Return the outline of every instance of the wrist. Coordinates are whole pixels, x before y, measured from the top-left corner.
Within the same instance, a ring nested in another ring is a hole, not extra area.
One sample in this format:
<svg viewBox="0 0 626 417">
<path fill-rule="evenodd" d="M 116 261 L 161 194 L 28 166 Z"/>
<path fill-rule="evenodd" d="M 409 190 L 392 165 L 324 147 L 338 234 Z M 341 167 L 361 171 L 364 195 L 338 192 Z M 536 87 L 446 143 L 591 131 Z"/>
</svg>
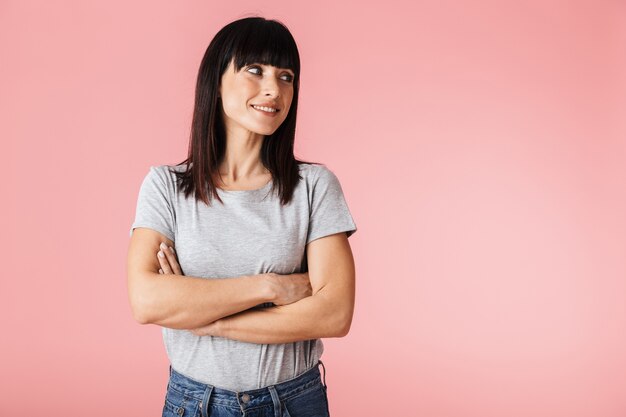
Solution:
<svg viewBox="0 0 626 417">
<path fill-rule="evenodd" d="M 269 302 L 274 303 L 277 297 L 276 289 L 274 280 L 272 278 L 271 274 L 266 273 L 261 275 L 262 287 L 262 291 L 264 302 Z"/>
<path fill-rule="evenodd" d="M 223 337 L 225 338 L 227 334 L 228 326 L 228 318 L 225 317 L 218 320 L 213 323 L 215 336 Z"/>
</svg>

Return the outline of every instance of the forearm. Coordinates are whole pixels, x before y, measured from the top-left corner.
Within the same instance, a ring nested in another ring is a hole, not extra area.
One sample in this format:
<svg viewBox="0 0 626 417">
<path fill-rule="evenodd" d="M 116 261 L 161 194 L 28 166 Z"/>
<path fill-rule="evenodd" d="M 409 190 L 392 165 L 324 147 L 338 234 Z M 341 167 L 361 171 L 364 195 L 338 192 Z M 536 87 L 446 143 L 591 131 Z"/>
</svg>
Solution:
<svg viewBox="0 0 626 417">
<path fill-rule="evenodd" d="M 272 295 L 264 275 L 249 275 L 231 278 L 210 279 L 179 275 L 171 275 L 151 274 L 144 278 L 141 294 L 147 294 L 142 301 L 142 324 L 155 324 L 165 327 L 177 329 L 187 329 L 196 328 L 215 321 L 221 318 L 249 309 L 262 303 L 272 301 Z"/>
<path fill-rule="evenodd" d="M 219 320 L 216 324 L 216 335 L 230 339 L 253 343 L 268 344 L 287 343 L 304 340 L 333 337 L 344 337 L 347 333 L 351 322 L 352 310 L 338 304 L 331 298 L 326 297 L 323 292 L 319 292 L 312 296 L 304 298 L 292 304 L 271 307 L 257 310 L 245 311 Z"/>
</svg>

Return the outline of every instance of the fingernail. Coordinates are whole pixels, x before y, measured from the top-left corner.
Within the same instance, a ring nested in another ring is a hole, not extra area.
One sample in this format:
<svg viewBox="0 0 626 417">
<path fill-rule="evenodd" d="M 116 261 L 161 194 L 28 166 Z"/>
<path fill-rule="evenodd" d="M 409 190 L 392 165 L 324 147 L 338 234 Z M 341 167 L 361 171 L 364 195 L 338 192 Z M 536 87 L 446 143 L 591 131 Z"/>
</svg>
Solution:
<svg viewBox="0 0 626 417">
<path fill-rule="evenodd" d="M 174 248 L 173 247 L 169 247 L 170 251 L 173 253 L 174 252 Z"/>
<path fill-rule="evenodd" d="M 159 251 L 158 254 L 158 256 L 162 258 L 164 257 L 164 253 L 161 251 Z"/>
<path fill-rule="evenodd" d="M 160 245 L 161 249 L 166 249 L 167 247 L 167 246 L 163 241 Z"/>
</svg>

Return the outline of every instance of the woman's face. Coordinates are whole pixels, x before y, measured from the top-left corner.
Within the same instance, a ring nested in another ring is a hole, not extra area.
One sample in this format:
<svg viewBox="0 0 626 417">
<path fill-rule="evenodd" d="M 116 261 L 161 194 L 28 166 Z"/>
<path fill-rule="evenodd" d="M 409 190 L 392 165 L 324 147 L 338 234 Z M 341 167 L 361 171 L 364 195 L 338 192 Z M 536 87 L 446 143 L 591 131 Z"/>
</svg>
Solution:
<svg viewBox="0 0 626 417">
<path fill-rule="evenodd" d="M 243 67 L 236 73 L 232 59 L 221 79 L 220 92 L 222 107 L 222 114 L 227 133 L 242 128 L 263 135 L 269 135 L 275 132 L 287 117 L 293 96 L 293 85 L 294 73 L 290 70 L 267 65 L 250 64 Z M 268 108 L 262 109 L 253 106 L 269 107 L 278 111 L 268 111 Z"/>
</svg>

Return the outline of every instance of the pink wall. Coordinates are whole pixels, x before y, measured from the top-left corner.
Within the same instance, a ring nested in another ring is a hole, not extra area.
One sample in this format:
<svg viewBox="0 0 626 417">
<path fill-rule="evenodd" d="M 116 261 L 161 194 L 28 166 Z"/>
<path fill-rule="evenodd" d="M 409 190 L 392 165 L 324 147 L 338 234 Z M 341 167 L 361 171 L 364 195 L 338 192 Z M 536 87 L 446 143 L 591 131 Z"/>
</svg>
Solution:
<svg viewBox="0 0 626 417">
<path fill-rule="evenodd" d="M 300 47 L 303 64 L 297 155 L 324 162 L 338 174 L 359 230 L 351 240 L 357 264 L 357 307 L 351 332 L 346 338 L 326 340 L 325 360 L 332 416 L 518 417 L 626 416 L 626 16 L 624 1 L 388 1 L 374 5 L 361 2 L 144 1 L 62 2 L 4 0 L 0 5 L 0 135 L 2 142 L 2 230 L 7 231 L 0 295 L 2 374 L 0 393 L 1 416 L 160 416 L 167 379 L 167 361 L 158 326 L 141 326 L 132 319 L 126 292 L 126 253 L 139 185 L 150 165 L 180 162 L 186 153 L 196 71 L 209 40 L 227 22 L 254 13 L 282 20 L 290 27 Z"/>
</svg>

